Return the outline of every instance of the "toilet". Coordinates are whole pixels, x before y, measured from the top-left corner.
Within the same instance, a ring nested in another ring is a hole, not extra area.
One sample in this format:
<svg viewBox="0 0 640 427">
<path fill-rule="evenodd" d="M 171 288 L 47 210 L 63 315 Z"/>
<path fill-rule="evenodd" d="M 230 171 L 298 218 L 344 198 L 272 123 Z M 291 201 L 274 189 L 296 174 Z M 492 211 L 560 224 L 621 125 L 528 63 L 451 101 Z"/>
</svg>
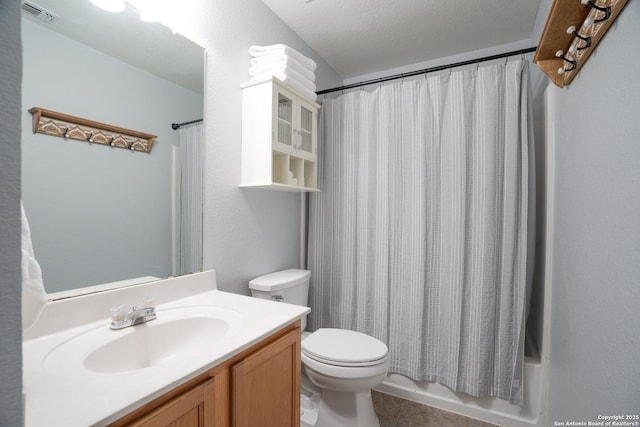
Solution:
<svg viewBox="0 0 640 427">
<path fill-rule="evenodd" d="M 379 421 L 374 411 L 371 396 L 371 389 L 381 383 L 386 376 L 389 364 L 387 346 L 375 338 L 359 332 L 342 329 L 328 328 L 321 328 L 312 333 L 303 332 L 301 357 L 303 374 L 302 379 L 302 425 L 310 427 L 379 427 Z M 309 284 L 311 272 L 307 270 L 289 269 L 268 274 L 251 280 L 249 284 L 252 296 L 292 304 L 307 306 Z M 305 410 L 317 411 L 317 415 L 305 418 Z M 302 331 L 306 326 L 306 318 L 302 318 Z M 313 407 L 305 405 L 305 402 L 316 402 Z"/>
</svg>

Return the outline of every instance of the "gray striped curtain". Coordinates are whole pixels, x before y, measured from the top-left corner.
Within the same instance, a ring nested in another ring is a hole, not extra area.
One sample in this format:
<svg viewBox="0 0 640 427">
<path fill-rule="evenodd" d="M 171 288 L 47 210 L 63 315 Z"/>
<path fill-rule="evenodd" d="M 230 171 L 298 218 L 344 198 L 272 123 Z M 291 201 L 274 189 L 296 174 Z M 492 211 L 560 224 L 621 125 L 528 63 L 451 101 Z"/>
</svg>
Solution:
<svg viewBox="0 0 640 427">
<path fill-rule="evenodd" d="M 311 195 L 308 262 L 312 275 L 310 328 L 335 327 L 360 331 L 379 338 L 390 347 L 391 371 L 418 380 L 438 381 L 454 390 L 477 396 L 494 396 L 521 405 L 526 281 L 529 158 L 528 124 L 528 62 L 517 61 L 381 86 L 372 91 L 355 91 L 324 101 L 321 112 L 320 179 L 321 192 Z"/>
<path fill-rule="evenodd" d="M 177 271 L 174 271 L 174 275 L 179 275 L 202 271 L 203 259 L 202 245 L 203 227 L 203 165 L 204 153 L 203 122 L 191 125 L 183 126 L 178 129 L 180 140 L 180 151 L 179 194 L 177 202 L 177 236 L 176 241 Z"/>
</svg>

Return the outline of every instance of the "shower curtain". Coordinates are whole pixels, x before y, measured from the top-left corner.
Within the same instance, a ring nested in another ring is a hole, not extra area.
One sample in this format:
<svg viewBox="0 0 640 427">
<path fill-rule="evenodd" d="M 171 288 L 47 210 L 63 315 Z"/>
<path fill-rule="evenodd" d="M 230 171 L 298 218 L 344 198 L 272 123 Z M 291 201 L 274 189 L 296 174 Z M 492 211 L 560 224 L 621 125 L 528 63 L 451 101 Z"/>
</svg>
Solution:
<svg viewBox="0 0 640 427">
<path fill-rule="evenodd" d="M 202 236 L 203 228 L 202 221 L 203 173 L 204 144 L 203 137 L 203 123 L 192 124 L 178 128 L 180 143 L 179 182 L 179 195 L 177 202 L 177 233 L 175 247 L 177 262 L 177 270 L 173 274 L 178 275 L 202 271 Z"/>
<path fill-rule="evenodd" d="M 390 371 L 418 380 L 438 381 L 454 390 L 477 396 L 494 396 L 521 405 L 527 261 L 527 242 L 529 186 L 528 63 L 522 60 L 380 86 L 372 91 L 359 90 L 324 101 L 321 112 L 320 179 L 321 192 L 310 195 L 308 266 L 312 272 L 310 328 L 335 327 L 356 330 L 376 337 L 389 345 Z"/>
</svg>

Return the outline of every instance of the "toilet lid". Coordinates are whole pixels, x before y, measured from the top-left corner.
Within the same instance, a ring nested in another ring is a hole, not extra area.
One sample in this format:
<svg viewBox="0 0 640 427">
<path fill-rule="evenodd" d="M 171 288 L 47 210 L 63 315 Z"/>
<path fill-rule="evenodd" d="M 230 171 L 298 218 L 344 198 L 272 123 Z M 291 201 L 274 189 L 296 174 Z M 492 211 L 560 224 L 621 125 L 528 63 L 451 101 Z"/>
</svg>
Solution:
<svg viewBox="0 0 640 427">
<path fill-rule="evenodd" d="M 354 331 L 340 329 L 322 328 L 317 330 L 305 339 L 302 343 L 302 351 L 311 358 L 324 363 L 346 366 L 367 366 L 376 364 L 386 357 L 388 350 L 386 345 L 377 339 L 365 334 Z"/>
</svg>

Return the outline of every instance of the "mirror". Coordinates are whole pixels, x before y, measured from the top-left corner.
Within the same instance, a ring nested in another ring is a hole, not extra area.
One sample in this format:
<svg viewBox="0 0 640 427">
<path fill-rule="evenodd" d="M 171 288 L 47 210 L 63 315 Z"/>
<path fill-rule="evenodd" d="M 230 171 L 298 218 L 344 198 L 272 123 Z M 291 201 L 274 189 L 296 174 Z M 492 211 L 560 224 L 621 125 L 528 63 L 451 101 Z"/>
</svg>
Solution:
<svg viewBox="0 0 640 427">
<path fill-rule="evenodd" d="M 177 274 L 177 234 L 180 211 L 180 131 L 173 130 L 170 124 L 188 122 L 203 118 L 204 49 L 157 22 L 143 22 L 138 11 L 127 5 L 125 11 L 118 13 L 103 11 L 86 0 L 70 2 L 63 0 L 23 1 L 22 38 L 23 42 L 22 135 L 22 199 L 29 222 L 35 254 L 42 270 L 45 289 L 55 299 Z M 28 109 L 37 107 L 158 136 L 149 154 L 93 143 L 33 133 Z M 194 193 L 195 205 L 201 206 L 201 190 Z"/>
</svg>

